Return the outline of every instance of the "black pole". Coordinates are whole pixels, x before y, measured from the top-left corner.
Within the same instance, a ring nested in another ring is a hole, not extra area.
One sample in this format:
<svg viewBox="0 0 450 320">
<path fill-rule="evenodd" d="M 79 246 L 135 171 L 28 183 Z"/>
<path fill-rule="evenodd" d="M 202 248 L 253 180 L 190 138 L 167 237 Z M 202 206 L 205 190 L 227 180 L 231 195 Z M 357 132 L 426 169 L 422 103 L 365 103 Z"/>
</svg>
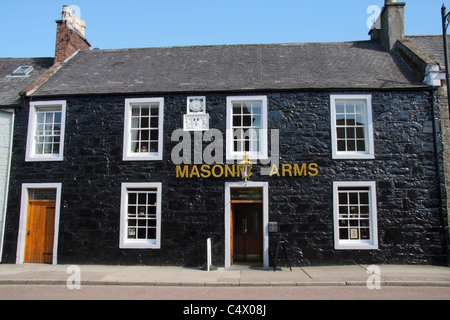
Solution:
<svg viewBox="0 0 450 320">
<path fill-rule="evenodd" d="M 448 47 L 447 34 L 447 29 L 448 25 L 446 21 L 448 16 L 445 5 L 443 3 L 441 10 L 442 19 L 443 37 L 444 49 L 445 71 L 446 80 L 447 92 L 448 107 L 449 117 L 449 122 L 450 120 L 450 86 L 449 65 Z"/>
</svg>

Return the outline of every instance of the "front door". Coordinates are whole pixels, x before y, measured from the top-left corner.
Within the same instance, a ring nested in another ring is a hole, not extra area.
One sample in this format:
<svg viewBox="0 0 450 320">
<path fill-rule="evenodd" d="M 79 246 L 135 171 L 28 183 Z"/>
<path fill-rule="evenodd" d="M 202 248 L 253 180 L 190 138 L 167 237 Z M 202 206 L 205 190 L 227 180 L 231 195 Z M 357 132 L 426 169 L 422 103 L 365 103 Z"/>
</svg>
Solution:
<svg viewBox="0 0 450 320">
<path fill-rule="evenodd" d="M 54 234 L 55 214 L 55 210 L 56 200 L 29 200 L 28 205 L 27 222 L 25 246 L 24 262 L 33 263 L 52 263 L 53 253 Z"/>
<path fill-rule="evenodd" d="M 232 206 L 233 223 L 232 221 L 233 247 L 233 258 L 234 262 L 241 261 L 262 261 L 263 253 L 263 238 L 262 215 L 262 203 L 235 203 Z"/>
</svg>

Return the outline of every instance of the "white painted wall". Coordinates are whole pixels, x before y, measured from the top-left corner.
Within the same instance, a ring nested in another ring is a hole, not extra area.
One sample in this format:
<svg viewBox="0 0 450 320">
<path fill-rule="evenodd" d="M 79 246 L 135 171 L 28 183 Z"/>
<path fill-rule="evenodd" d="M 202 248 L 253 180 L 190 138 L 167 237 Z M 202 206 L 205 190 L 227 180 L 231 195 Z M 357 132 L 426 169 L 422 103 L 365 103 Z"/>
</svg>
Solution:
<svg viewBox="0 0 450 320">
<path fill-rule="evenodd" d="M 14 116 L 13 115 L 13 110 L 5 110 L 0 112 L 0 262 L 2 257 L 4 234 L 4 223 L 6 215 L 6 207 L 8 190 L 10 165 L 11 139 L 12 129 Z"/>
</svg>

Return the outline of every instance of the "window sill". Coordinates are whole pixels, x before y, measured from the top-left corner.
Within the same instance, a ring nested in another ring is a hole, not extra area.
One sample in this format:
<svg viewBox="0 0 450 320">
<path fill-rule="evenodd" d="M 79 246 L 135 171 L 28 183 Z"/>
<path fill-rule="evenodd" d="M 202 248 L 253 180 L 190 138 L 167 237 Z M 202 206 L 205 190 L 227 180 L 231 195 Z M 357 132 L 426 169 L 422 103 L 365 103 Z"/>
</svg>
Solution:
<svg viewBox="0 0 450 320">
<path fill-rule="evenodd" d="M 129 155 L 123 156 L 123 161 L 153 161 L 162 160 L 162 155 L 154 154 L 147 154 L 143 155 L 141 154 L 137 154 L 135 155 Z"/>
<path fill-rule="evenodd" d="M 333 154 L 332 158 L 335 159 L 339 159 L 346 160 L 344 159 L 353 160 L 371 160 L 375 159 L 375 155 L 373 154 L 369 154 L 351 153 L 340 153 L 336 154 Z"/>
<path fill-rule="evenodd" d="M 63 156 L 59 156 L 59 155 L 57 156 L 52 156 L 54 157 L 48 156 L 43 157 L 33 156 L 26 156 L 25 162 L 42 162 L 59 161 L 63 161 Z"/>
<path fill-rule="evenodd" d="M 160 245 L 155 244 L 157 243 L 143 242 L 136 242 L 132 243 L 128 242 L 127 243 L 123 243 L 118 246 L 122 249 L 160 249 Z"/>
</svg>

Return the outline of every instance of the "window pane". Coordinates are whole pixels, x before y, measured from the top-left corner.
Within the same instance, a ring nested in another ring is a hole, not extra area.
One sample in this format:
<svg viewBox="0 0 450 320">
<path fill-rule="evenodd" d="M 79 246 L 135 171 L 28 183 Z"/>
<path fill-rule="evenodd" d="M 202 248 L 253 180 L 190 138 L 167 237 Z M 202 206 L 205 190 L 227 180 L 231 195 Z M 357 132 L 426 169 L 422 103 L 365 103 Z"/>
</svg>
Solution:
<svg viewBox="0 0 450 320">
<path fill-rule="evenodd" d="M 364 128 L 360 127 L 357 127 L 356 130 L 356 138 L 363 139 L 364 139 Z"/>
<path fill-rule="evenodd" d="M 149 128 L 149 119 L 148 117 L 144 117 L 142 118 L 141 119 L 141 124 L 140 128 Z"/>
<path fill-rule="evenodd" d="M 149 115 L 149 107 L 141 107 L 141 117 L 148 117 Z"/>
<path fill-rule="evenodd" d="M 345 140 L 339 140 L 338 143 L 338 151 L 346 151 L 346 145 Z"/>
<path fill-rule="evenodd" d="M 45 114 L 41 112 L 38 112 L 36 115 L 36 122 L 39 124 L 43 124 L 44 122 L 44 120 Z"/>
<path fill-rule="evenodd" d="M 55 112 L 55 120 L 54 118 L 55 123 L 61 123 L 61 112 Z"/>
<path fill-rule="evenodd" d="M 356 144 L 354 140 L 351 140 L 347 141 L 347 151 L 356 151 Z"/>
<path fill-rule="evenodd" d="M 150 120 L 150 128 L 158 128 L 159 124 L 158 119 L 157 117 L 151 117 Z"/>
<path fill-rule="evenodd" d="M 341 114 L 345 113 L 345 103 L 343 102 L 336 102 L 336 112 L 337 114 Z"/>
<path fill-rule="evenodd" d="M 346 131 L 346 137 L 350 139 L 351 137 L 352 139 L 355 138 L 355 128 L 347 128 Z"/>
<path fill-rule="evenodd" d="M 242 114 L 242 110 L 241 105 L 240 103 L 233 103 L 233 114 L 236 115 L 240 115 Z"/>
<path fill-rule="evenodd" d="M 365 140 L 358 140 L 357 143 L 357 151 L 366 151 L 365 142 Z"/>
<path fill-rule="evenodd" d="M 159 106 L 153 106 L 151 109 L 151 116 L 153 116 L 157 118 L 159 115 Z"/>
<path fill-rule="evenodd" d="M 252 125 L 251 116 L 249 115 L 244 115 L 242 119 L 242 123 L 243 127 L 250 127 Z"/>
</svg>

